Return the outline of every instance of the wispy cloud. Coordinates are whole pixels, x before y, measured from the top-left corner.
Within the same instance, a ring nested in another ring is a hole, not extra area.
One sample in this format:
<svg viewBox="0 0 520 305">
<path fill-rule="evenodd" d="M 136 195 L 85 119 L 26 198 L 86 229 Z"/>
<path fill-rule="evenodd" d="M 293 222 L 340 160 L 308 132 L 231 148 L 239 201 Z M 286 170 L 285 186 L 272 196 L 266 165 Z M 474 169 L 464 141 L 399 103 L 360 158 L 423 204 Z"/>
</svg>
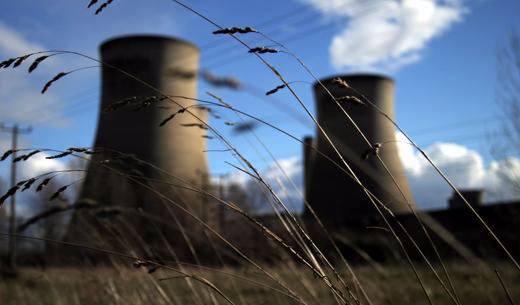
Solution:
<svg viewBox="0 0 520 305">
<path fill-rule="evenodd" d="M 40 94 L 41 87 L 48 80 L 49 76 L 42 76 L 38 70 L 30 76 L 26 74 L 26 69 L 22 66 L 15 69 L 4 69 L 0 70 L 0 121 L 24 123 L 30 123 L 46 118 L 54 118 L 48 123 L 53 126 L 68 126 L 68 120 L 61 115 L 64 105 L 61 100 L 51 93 Z M 23 55 L 29 53 L 44 50 L 44 46 L 30 41 L 17 31 L 0 23 L 0 60 Z M 34 58 L 30 58 L 25 61 L 30 62 Z"/>
<path fill-rule="evenodd" d="M 371 1 L 361 0 L 300 0 L 310 5 L 327 17 L 344 19 L 344 28 L 333 37 L 329 49 L 332 65 L 339 70 L 394 70 L 411 63 L 415 62 L 421 58 L 421 53 L 432 39 L 440 35 L 450 28 L 456 22 L 461 21 L 466 10 L 464 6 L 458 0 L 375 0 Z"/>
<path fill-rule="evenodd" d="M 472 188 L 483 188 L 485 192 L 485 200 L 489 202 L 505 201 L 519 198 L 518 189 L 504 181 L 503 177 L 515 175 L 520 182 L 520 160 L 513 158 L 492 161 L 487 167 L 481 155 L 477 152 L 455 143 L 435 143 L 425 148 L 425 151 L 436 165 L 442 170 L 459 189 Z M 397 134 L 399 153 L 412 191 L 418 206 L 422 209 L 445 208 L 452 191 L 446 183 L 424 158 L 409 145 L 405 144 L 406 140 L 402 134 Z M 274 163 L 261 172 L 263 178 L 267 181 L 278 196 L 293 210 L 300 210 L 304 207 L 301 195 L 303 188 L 303 169 L 301 160 L 298 156 L 277 161 L 279 165 L 297 187 L 296 190 Z M 229 176 L 228 184 L 232 182 L 241 185 L 248 194 L 258 194 L 258 183 L 243 173 L 238 171 Z M 271 211 L 266 201 L 261 207 L 261 212 L 265 213 Z"/>
<path fill-rule="evenodd" d="M 10 28 L 0 22 L 0 54 L 7 57 L 12 56 L 18 56 L 29 53 L 44 50 L 43 46 L 33 42 L 27 40 L 15 30 Z"/>
<path fill-rule="evenodd" d="M 486 192 L 485 201 L 496 201 L 518 199 L 518 191 L 503 179 L 512 174 L 520 174 L 520 160 L 513 158 L 508 158 L 501 160 L 495 160 L 486 166 L 481 155 L 477 152 L 455 143 L 435 143 L 424 149 L 430 158 L 450 179 L 459 189 L 470 188 L 483 188 Z M 423 208 L 434 208 L 445 207 L 452 192 L 447 184 L 424 158 L 409 145 L 404 143 L 406 141 L 403 135 L 398 133 L 397 137 L 400 157 L 408 177 L 409 183 L 418 204 Z"/>
</svg>

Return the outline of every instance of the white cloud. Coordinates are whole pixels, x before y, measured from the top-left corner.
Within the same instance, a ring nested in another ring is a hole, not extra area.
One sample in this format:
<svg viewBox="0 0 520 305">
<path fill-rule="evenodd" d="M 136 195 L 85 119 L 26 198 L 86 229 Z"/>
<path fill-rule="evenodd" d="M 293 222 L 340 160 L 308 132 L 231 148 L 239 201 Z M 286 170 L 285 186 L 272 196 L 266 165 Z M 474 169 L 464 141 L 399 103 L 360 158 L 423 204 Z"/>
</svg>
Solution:
<svg viewBox="0 0 520 305">
<path fill-rule="evenodd" d="M 53 171 L 62 171 L 67 169 L 66 164 L 60 159 L 47 159 L 45 158 L 51 155 L 47 153 L 39 153 L 25 161 L 19 163 L 20 177 L 22 179 L 27 179 L 34 176 L 45 173 Z"/>
<path fill-rule="evenodd" d="M 520 159 L 510 158 L 491 162 L 486 166 L 481 155 L 477 152 L 460 145 L 452 143 L 435 143 L 424 149 L 426 153 L 431 159 L 447 176 L 458 189 L 468 189 L 483 188 L 485 192 L 485 201 L 491 202 L 504 201 L 519 198 L 519 184 L 513 185 L 504 182 L 503 176 L 516 177 L 520 182 Z M 418 206 L 422 209 L 443 208 L 447 207 L 447 201 L 452 193 L 451 189 L 433 168 L 412 146 L 407 144 L 403 135 L 399 133 L 397 135 L 399 152 L 410 186 Z M 299 190 L 294 189 L 293 185 L 289 182 L 275 164 L 273 164 L 261 172 L 262 176 L 271 186 L 276 194 L 293 210 L 298 211 L 302 210 L 302 200 L 300 194 L 303 190 L 303 179 L 302 162 L 298 156 L 277 161 Z M 257 183 L 244 173 L 234 172 L 227 181 L 232 181 L 244 187 L 249 194 L 256 194 L 261 193 Z M 270 211 L 266 202 L 261 212 L 266 212 Z"/>
<path fill-rule="evenodd" d="M 0 69 L 0 120 L 9 122 L 28 123 L 37 122 L 45 118 L 54 118 L 45 123 L 54 126 L 65 126 L 70 122 L 62 116 L 63 106 L 63 102 L 50 92 L 43 95 L 40 92 L 43 85 L 51 77 L 47 76 L 36 75 L 39 70 L 28 76 L 26 68 L 21 66 L 16 69 Z M 43 46 L 29 41 L 16 31 L 0 23 L 0 61 L 4 59 L 22 55 L 33 52 L 45 49 Z M 27 62 L 31 61 L 30 57 Z"/>
<path fill-rule="evenodd" d="M 292 157 L 290 158 L 278 160 L 278 165 L 274 164 L 274 163 L 261 173 L 264 180 L 270 185 L 274 192 L 286 206 L 289 210 L 298 211 L 302 209 L 303 199 L 302 200 L 303 192 L 303 176 L 301 159 L 297 157 Z"/>
<path fill-rule="evenodd" d="M 25 54 L 40 51 L 45 49 L 42 46 L 36 43 L 31 42 L 22 37 L 19 33 L 12 29 L 1 23 L 0 24 L 0 54 L 7 57 L 12 57 L 19 56 Z"/>
<path fill-rule="evenodd" d="M 424 149 L 425 152 L 436 165 L 441 169 L 458 189 L 468 189 L 483 188 L 485 192 L 485 201 L 491 201 L 510 200 L 518 197 L 518 190 L 515 194 L 512 184 L 504 183 L 504 176 L 520 175 L 520 160 L 513 158 L 493 161 L 486 167 L 480 154 L 463 146 L 453 143 L 435 143 Z M 400 156 L 416 201 L 421 208 L 433 208 L 446 207 L 448 198 L 452 195 L 452 190 L 429 163 L 411 146 L 407 144 L 403 135 L 398 132 L 397 137 Z"/>
<path fill-rule="evenodd" d="M 360 0 L 300 0 L 309 4 L 327 17 L 347 19 L 344 29 L 333 37 L 329 50 L 333 66 L 338 69 L 373 70 L 394 70 L 419 60 L 421 56 L 421 52 L 431 40 L 444 32 L 455 23 L 461 20 L 466 9 L 457 0 L 391 0 L 371 2 Z"/>
<path fill-rule="evenodd" d="M 63 109 L 63 102 L 53 94 L 48 92 L 44 95 L 40 94 L 41 87 L 44 84 L 39 82 L 33 85 L 24 71 L 7 69 L 9 70 L 0 70 L 0 120 L 10 122 L 30 124 L 34 122 L 46 121 L 46 123 L 52 126 L 62 127 L 69 125 L 69 120 L 62 115 Z"/>
<path fill-rule="evenodd" d="M 52 154 L 45 152 L 41 152 L 24 161 L 17 162 L 17 182 L 31 178 L 47 173 L 51 173 L 51 176 L 58 171 L 63 171 L 69 169 L 65 159 L 45 159 Z M 36 193 L 34 190 L 39 181 L 32 186 L 32 190 L 17 193 L 17 213 L 21 216 L 29 216 L 45 207 L 40 206 L 41 202 L 41 196 L 51 196 L 46 193 Z M 77 177 L 73 175 L 64 173 L 57 176 L 53 180 L 52 189 L 68 184 L 74 181 Z M 6 175 L 0 177 L 4 184 L 4 189 L 0 191 L 3 194 L 10 186 L 9 184 L 10 178 L 7 174 L 11 160 L 10 156 L 9 158 L 0 164 L 3 171 Z M 0 142 L 0 154 L 4 154 L 5 150 L 10 149 L 10 145 L 5 145 Z M 74 198 L 75 193 L 68 190 L 64 193 L 66 198 Z M 9 211 L 5 206 L 1 208 L 5 214 L 9 215 Z M 19 151 L 17 155 L 28 153 L 25 151 Z M 49 175 L 45 177 L 51 177 Z"/>
</svg>

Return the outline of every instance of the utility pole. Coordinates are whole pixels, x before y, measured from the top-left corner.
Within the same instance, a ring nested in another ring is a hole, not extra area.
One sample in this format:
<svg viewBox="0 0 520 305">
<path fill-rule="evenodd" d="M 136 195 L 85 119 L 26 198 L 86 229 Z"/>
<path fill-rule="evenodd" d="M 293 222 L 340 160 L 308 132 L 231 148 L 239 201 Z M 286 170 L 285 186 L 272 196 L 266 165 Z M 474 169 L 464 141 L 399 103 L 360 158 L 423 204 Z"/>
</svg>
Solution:
<svg viewBox="0 0 520 305">
<path fill-rule="evenodd" d="M 16 264 L 16 238 L 11 235 L 17 233 L 16 232 L 16 194 L 13 194 L 10 198 L 10 209 L 9 232 L 11 234 L 9 237 L 8 244 L 6 264 L 7 270 L 5 271 L 15 274 Z M 13 152 L 11 155 L 11 175 L 10 180 L 11 184 L 11 188 L 16 185 L 16 164 L 14 161 L 17 156 L 17 143 L 19 134 L 27 134 L 32 131 L 32 127 L 21 128 L 16 124 L 10 127 L 0 124 L 0 130 L 6 132 L 11 133 L 12 137 L 12 142 L 11 149 Z"/>
<path fill-rule="evenodd" d="M 218 205 L 217 215 L 220 233 L 222 234 L 224 232 L 225 224 L 225 207 L 221 204 Z M 227 200 L 227 198 L 225 198 L 224 187 L 224 178 L 228 175 L 224 174 L 220 174 L 219 177 L 219 184 L 218 182 L 219 188 L 218 187 L 219 198 L 222 200 Z"/>
</svg>

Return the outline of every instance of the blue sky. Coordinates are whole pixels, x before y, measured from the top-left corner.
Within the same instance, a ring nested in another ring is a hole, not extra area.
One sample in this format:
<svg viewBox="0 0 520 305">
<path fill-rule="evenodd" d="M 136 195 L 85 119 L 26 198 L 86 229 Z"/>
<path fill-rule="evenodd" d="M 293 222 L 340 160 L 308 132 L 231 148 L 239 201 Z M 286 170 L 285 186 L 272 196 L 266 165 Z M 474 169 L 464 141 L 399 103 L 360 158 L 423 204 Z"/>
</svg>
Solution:
<svg viewBox="0 0 520 305">
<path fill-rule="evenodd" d="M 470 176 L 488 176 L 493 158 L 489 153 L 490 135 L 500 123 L 500 112 L 495 102 L 497 49 L 506 43 L 508 34 L 514 29 L 520 30 L 520 2 L 513 0 L 494 1 L 490 0 L 423 0 L 414 2 L 409 0 L 330 0 L 250 1 L 227 0 L 223 1 L 190 1 L 190 5 L 223 26 L 253 26 L 284 43 L 304 60 L 317 76 L 326 77 L 337 73 L 376 71 L 391 75 L 396 81 L 396 120 L 422 146 L 437 154 L 439 163 L 464 167 L 452 173 L 457 176 L 462 170 L 461 187 Z M 87 1 L 48 0 L 44 1 L 19 0 L 0 2 L 0 57 L 9 57 L 40 49 L 73 50 L 96 56 L 98 46 L 104 41 L 118 35 L 141 33 L 178 36 L 201 46 L 201 66 L 218 75 L 235 77 L 252 89 L 246 92 L 235 92 L 210 87 L 200 81 L 199 97 L 205 98 L 208 90 L 224 98 L 238 108 L 259 116 L 301 138 L 315 132 L 308 118 L 298 121 L 293 117 L 304 117 L 303 113 L 284 91 L 270 99 L 258 97 L 257 92 L 264 92 L 278 85 L 276 78 L 252 56 L 228 37 L 214 37 L 212 26 L 171 1 L 114 1 L 100 16 L 86 9 Z M 72 56 L 59 56 L 46 61 L 33 75 L 11 70 L 0 71 L 0 121 L 9 124 L 33 125 L 33 132 L 21 140 L 24 146 L 62 149 L 72 146 L 91 146 L 94 136 L 98 109 L 99 72 L 96 68 L 71 75 L 57 82 L 45 96 L 38 94 L 43 84 L 58 72 L 93 64 Z M 276 54 L 268 57 L 290 81 L 305 81 L 294 86 L 307 105 L 314 110 L 311 88 L 312 79 L 286 54 Z M 265 127 L 259 127 L 256 132 L 277 158 L 297 161 L 301 154 L 301 146 Z M 212 122 L 226 133 L 247 157 L 260 168 L 269 168 L 270 161 L 265 153 L 257 154 L 256 149 L 261 149 L 251 136 L 232 136 L 221 122 Z M 409 161 L 407 168 L 415 191 L 435 190 L 439 182 L 430 181 L 421 162 L 413 152 L 406 151 Z M 228 155 L 213 153 L 208 156 L 213 174 L 229 172 L 233 170 L 223 161 L 233 160 Z M 444 187 L 443 194 L 423 195 L 425 207 L 443 206 L 447 191 Z M 7 148 L 7 133 L 0 136 L 1 148 Z M 483 178 L 471 186 L 480 186 L 490 181 Z M 432 9 L 439 14 L 434 18 L 427 18 Z M 219 148 L 220 144 L 210 142 L 210 148 Z M 6 178 L 8 168 L 0 167 Z M 331 43 L 338 47 L 331 53 Z M 384 42 L 384 37 L 392 37 L 391 41 Z M 413 7 L 416 3 L 423 3 L 422 7 Z M 454 162 L 449 155 L 457 155 Z M 392 18 L 399 26 L 387 20 Z M 365 26 L 369 20 L 374 26 Z M 257 44 L 267 44 L 258 39 Z"/>
</svg>

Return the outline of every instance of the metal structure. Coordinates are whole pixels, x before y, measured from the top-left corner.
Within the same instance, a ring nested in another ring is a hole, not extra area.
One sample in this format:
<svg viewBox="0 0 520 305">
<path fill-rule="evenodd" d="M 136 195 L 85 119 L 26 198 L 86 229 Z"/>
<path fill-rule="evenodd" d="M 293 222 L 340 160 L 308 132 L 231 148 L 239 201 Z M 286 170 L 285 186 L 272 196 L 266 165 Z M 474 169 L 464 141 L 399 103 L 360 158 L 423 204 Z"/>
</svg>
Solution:
<svg viewBox="0 0 520 305">
<path fill-rule="evenodd" d="M 199 193 L 184 188 L 206 189 L 208 182 L 208 168 L 206 154 L 206 131 L 207 110 L 197 105 L 196 101 L 184 98 L 196 98 L 196 93 L 199 52 L 195 46 L 179 39 L 155 36 L 130 36 L 110 40 L 102 44 L 100 49 L 101 59 L 106 64 L 102 68 L 102 84 L 101 107 L 94 147 L 104 152 L 92 156 L 78 203 L 90 203 L 99 208 L 79 210 L 74 213 L 65 240 L 89 243 L 97 239 L 102 240 L 108 235 L 118 233 L 118 229 L 125 226 L 134 232 L 138 241 L 145 241 L 148 247 L 159 240 L 167 240 L 176 243 L 183 230 L 188 226 L 193 233 L 195 221 L 183 209 L 208 222 L 210 208 L 204 206 L 206 199 Z M 104 114 L 102 110 L 124 100 L 130 101 L 116 110 Z M 160 126 L 165 119 L 176 112 L 175 117 L 166 124 Z M 117 221 L 124 223 L 118 228 L 112 228 Z M 102 216 L 108 216 L 108 227 Z"/>
<path fill-rule="evenodd" d="M 370 143 L 382 143 L 377 154 L 371 153 L 371 146 L 361 137 L 356 128 L 322 86 L 318 83 L 314 85 L 314 90 L 317 108 L 317 119 L 349 165 L 366 188 L 370 191 L 395 213 L 401 213 L 410 211 L 408 204 L 415 206 L 401 162 L 399 158 L 395 135 L 395 128 L 389 120 L 372 108 L 341 97 L 356 97 L 363 102 L 362 94 L 390 117 L 394 118 L 394 83 L 392 79 L 377 75 L 348 75 L 340 77 L 347 82 L 352 89 L 339 86 L 333 82 L 333 78 L 323 79 L 322 83 L 338 101 L 363 132 Z M 306 199 L 319 216 L 325 221 L 339 225 L 350 219 L 358 219 L 364 216 L 373 215 L 377 212 L 362 188 L 347 175 L 345 167 L 323 135 L 318 131 L 317 138 L 305 138 L 304 153 Z M 337 165 L 320 155 L 316 150 L 331 158 Z M 388 174 L 378 155 L 391 173 L 393 178 Z M 398 183 L 399 189 L 393 180 Z"/>
</svg>

